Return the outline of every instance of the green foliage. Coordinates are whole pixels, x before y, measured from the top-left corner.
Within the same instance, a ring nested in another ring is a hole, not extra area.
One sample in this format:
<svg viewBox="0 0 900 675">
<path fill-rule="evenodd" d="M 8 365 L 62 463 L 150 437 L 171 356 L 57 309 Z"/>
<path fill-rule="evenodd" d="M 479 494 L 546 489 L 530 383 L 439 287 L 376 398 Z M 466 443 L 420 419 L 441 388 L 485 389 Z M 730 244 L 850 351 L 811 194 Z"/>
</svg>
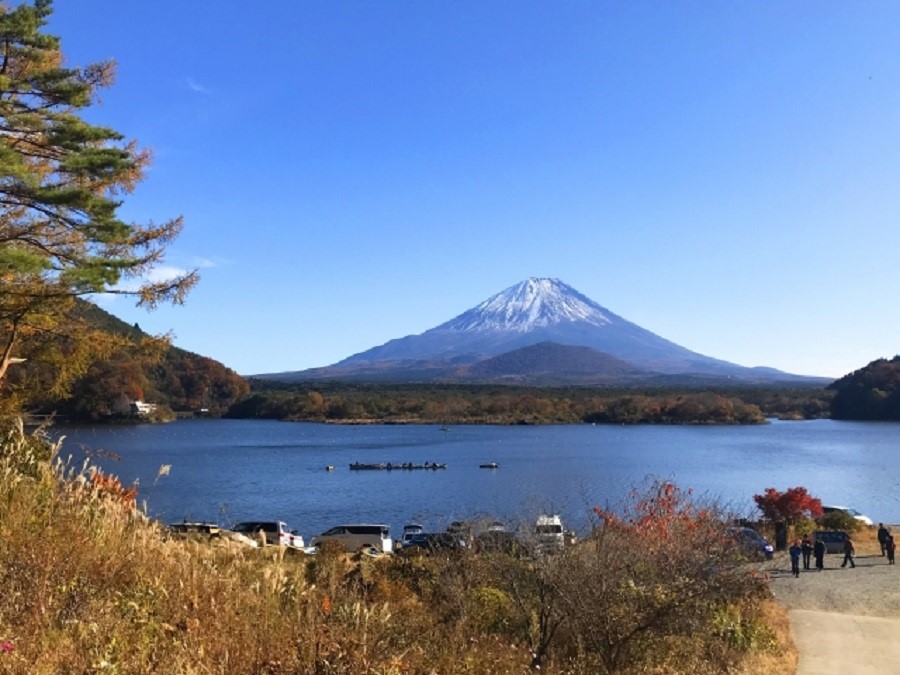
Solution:
<svg viewBox="0 0 900 675">
<path fill-rule="evenodd" d="M 812 536 L 812 533 L 816 530 L 821 529 L 820 525 L 818 524 L 816 520 L 809 518 L 801 518 L 793 524 L 793 536 L 796 538 L 802 538 L 808 536 Z"/>
<path fill-rule="evenodd" d="M 34 4 L 0 5 L 0 180 L 0 386 L 5 386 L 7 399 L 26 404 L 35 391 L 22 380 L 6 383 L 7 370 L 21 358 L 41 361 L 43 388 L 59 394 L 67 382 L 84 372 L 92 350 L 96 355 L 94 337 L 73 314 L 73 299 L 87 294 L 107 292 L 136 296 L 139 304 L 151 307 L 162 301 L 181 302 L 197 276 L 192 272 L 161 282 L 147 281 L 147 274 L 162 261 L 165 248 L 181 231 L 181 219 L 149 225 L 130 224 L 117 217 L 122 195 L 134 189 L 149 163 L 149 154 L 110 128 L 89 124 L 79 116 L 113 80 L 113 62 L 96 63 L 80 68 L 64 67 L 59 38 L 42 32 L 52 9 L 48 0 L 35 0 Z M 127 289 L 120 284 L 124 281 L 132 282 Z"/>
<path fill-rule="evenodd" d="M 483 632 L 508 633 L 513 619 L 513 611 L 511 599 L 502 591 L 496 588 L 483 586 L 475 589 L 470 596 L 474 609 L 474 621 Z"/>
<path fill-rule="evenodd" d="M 720 606 L 716 609 L 711 623 L 713 633 L 731 647 L 742 652 L 761 651 L 772 651 L 777 645 L 777 641 L 772 630 L 762 622 L 756 613 L 753 606 L 746 603 L 734 603 Z"/>
<path fill-rule="evenodd" d="M 822 529 L 833 530 L 839 530 L 849 532 L 855 532 L 861 529 L 865 525 L 850 514 L 840 511 L 833 511 L 824 515 L 818 519 Z"/>
<path fill-rule="evenodd" d="M 836 419 L 859 420 L 885 420 L 896 421 L 900 420 L 900 356 L 896 356 L 891 360 L 879 359 L 833 383 L 828 388 L 836 392 L 831 403 L 831 416 Z"/>
</svg>

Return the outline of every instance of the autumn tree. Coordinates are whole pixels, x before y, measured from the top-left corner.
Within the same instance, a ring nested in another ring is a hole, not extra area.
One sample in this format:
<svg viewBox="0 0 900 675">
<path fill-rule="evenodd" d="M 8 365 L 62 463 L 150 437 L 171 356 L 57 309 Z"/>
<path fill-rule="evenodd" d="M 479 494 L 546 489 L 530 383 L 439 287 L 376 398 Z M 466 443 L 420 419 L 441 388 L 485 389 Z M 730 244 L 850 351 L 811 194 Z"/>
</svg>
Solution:
<svg viewBox="0 0 900 675">
<path fill-rule="evenodd" d="M 821 500 L 810 495 L 805 487 L 792 487 L 782 492 L 770 487 L 761 495 L 754 495 L 754 500 L 761 512 L 764 520 L 773 523 L 783 523 L 790 525 L 804 518 L 821 516 L 823 512 Z"/>
<path fill-rule="evenodd" d="M 33 4 L 21 4 L 12 9 L 0 3 L 0 388 L 6 384 L 10 365 L 66 340 L 85 345 L 83 324 L 71 320 L 74 298 L 102 292 L 133 295 L 138 305 L 150 308 L 163 301 L 181 302 L 197 278 L 195 271 L 163 281 L 148 281 L 148 273 L 162 261 L 165 248 L 182 229 L 180 217 L 160 224 L 127 223 L 118 216 L 122 196 L 131 192 L 144 175 L 150 154 L 111 128 L 87 123 L 78 113 L 97 102 L 98 92 L 113 83 L 114 65 L 110 60 L 76 68 L 64 66 L 59 38 L 42 32 L 52 10 L 50 0 L 34 0 Z M 77 375 L 70 363 L 55 374 L 60 379 Z"/>
</svg>

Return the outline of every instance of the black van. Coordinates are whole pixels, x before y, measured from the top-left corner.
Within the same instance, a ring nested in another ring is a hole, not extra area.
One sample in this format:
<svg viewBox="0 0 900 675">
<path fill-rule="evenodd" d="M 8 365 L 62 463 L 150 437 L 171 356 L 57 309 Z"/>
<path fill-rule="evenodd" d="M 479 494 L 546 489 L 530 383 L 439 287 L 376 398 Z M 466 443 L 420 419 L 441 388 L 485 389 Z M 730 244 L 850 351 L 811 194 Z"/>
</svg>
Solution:
<svg viewBox="0 0 900 675">
<path fill-rule="evenodd" d="M 847 532 L 843 531 L 814 531 L 814 541 L 823 541 L 825 545 L 825 549 L 826 553 L 844 553 L 844 544 L 847 538 Z"/>
</svg>

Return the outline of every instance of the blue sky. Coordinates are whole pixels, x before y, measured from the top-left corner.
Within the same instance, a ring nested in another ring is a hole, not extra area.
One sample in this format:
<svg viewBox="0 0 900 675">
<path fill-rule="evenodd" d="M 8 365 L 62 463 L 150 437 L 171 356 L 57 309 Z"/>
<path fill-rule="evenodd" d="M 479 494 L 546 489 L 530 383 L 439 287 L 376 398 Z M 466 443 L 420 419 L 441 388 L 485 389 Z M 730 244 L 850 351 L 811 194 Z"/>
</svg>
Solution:
<svg viewBox="0 0 900 675">
<path fill-rule="evenodd" d="M 145 181 L 123 206 L 123 216 L 141 222 L 183 215 L 187 224 L 165 261 L 171 268 L 200 268 L 202 280 L 185 305 L 145 312 L 118 298 L 105 308 L 153 333 L 173 332 L 177 345 L 222 361 L 244 375 L 326 365 L 389 340 L 429 329 L 529 276 L 558 277 L 613 312 L 694 351 L 749 366 L 764 365 L 802 374 L 838 376 L 900 351 L 900 272 L 900 6 L 893 2 L 294 2 L 58 0 L 48 30 L 60 36 L 70 66 L 113 57 L 118 63 L 118 81 L 86 115 L 153 149 L 155 161 Z"/>
</svg>

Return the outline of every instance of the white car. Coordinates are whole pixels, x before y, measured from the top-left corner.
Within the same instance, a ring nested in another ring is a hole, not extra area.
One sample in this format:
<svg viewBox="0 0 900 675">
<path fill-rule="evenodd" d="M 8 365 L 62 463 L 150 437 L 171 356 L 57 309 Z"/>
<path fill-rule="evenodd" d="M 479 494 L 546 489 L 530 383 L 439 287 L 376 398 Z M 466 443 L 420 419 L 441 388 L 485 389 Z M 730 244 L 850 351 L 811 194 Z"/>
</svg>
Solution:
<svg viewBox="0 0 900 675">
<path fill-rule="evenodd" d="M 871 518 L 850 507 L 844 506 L 828 505 L 830 506 L 823 506 L 823 513 L 826 514 L 834 512 L 841 512 L 852 517 L 868 526 L 873 526 L 874 524 Z"/>
<path fill-rule="evenodd" d="M 284 546 L 289 548 L 304 549 L 305 545 L 303 539 L 296 530 L 291 530 L 283 521 L 247 521 L 236 524 L 231 528 L 232 532 L 239 533 L 269 545 Z"/>
<path fill-rule="evenodd" d="M 333 540 L 339 542 L 349 552 L 354 552 L 362 548 L 375 548 L 384 553 L 393 553 L 393 542 L 390 536 L 389 526 L 384 524 L 347 524 L 334 527 L 314 537 L 311 542 L 312 546 L 320 546 L 324 541 Z"/>
</svg>

